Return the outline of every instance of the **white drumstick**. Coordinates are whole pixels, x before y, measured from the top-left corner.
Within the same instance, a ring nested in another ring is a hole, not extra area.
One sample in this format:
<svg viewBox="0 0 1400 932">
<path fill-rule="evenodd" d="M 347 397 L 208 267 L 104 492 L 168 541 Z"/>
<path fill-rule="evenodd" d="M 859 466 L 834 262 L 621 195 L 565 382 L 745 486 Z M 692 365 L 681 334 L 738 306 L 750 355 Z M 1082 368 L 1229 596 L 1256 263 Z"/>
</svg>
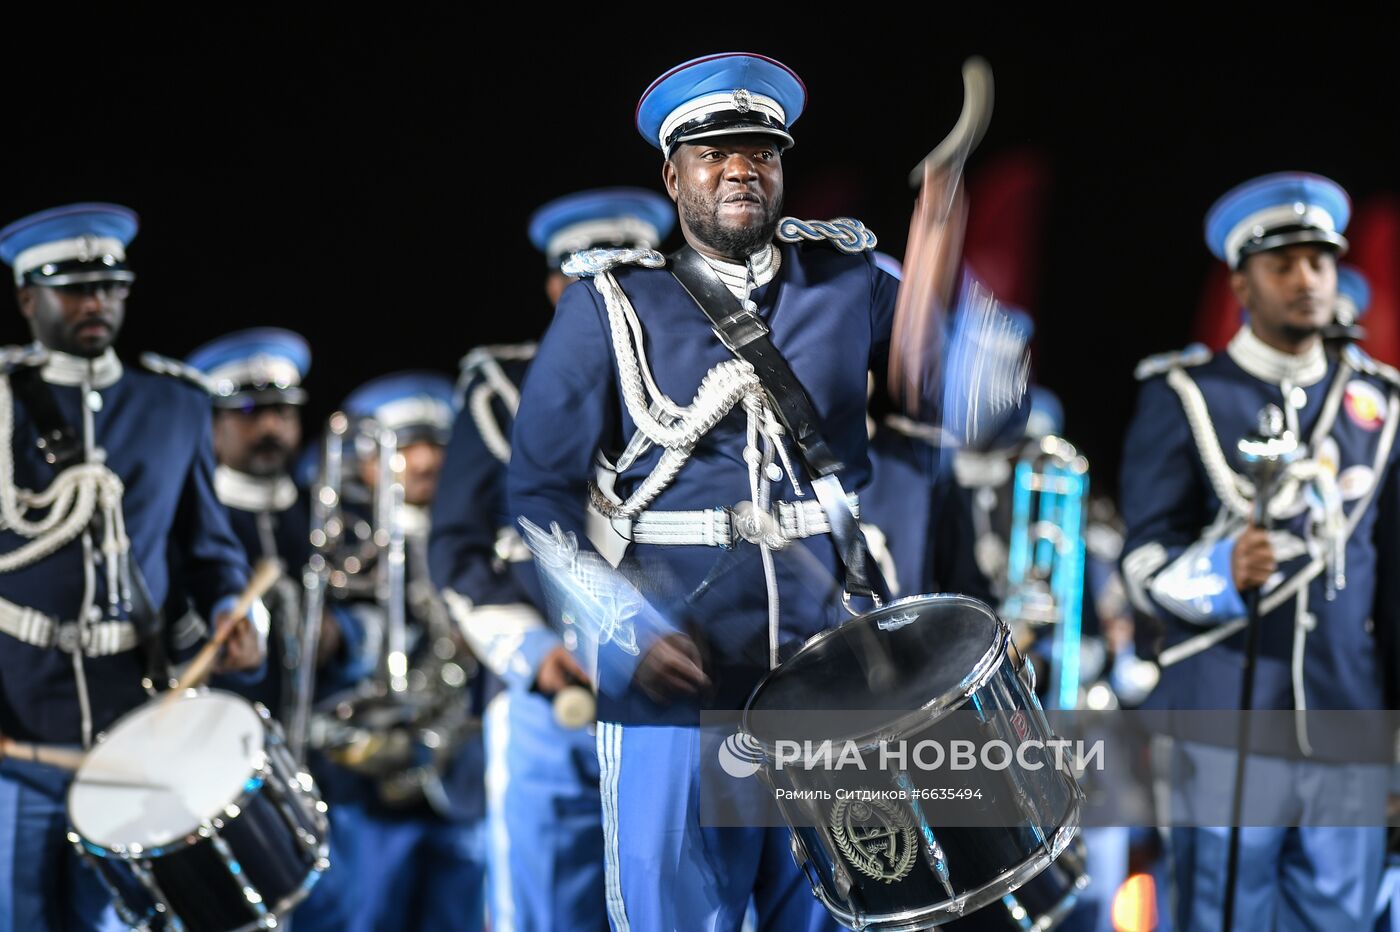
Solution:
<svg viewBox="0 0 1400 932">
<path fill-rule="evenodd" d="M 189 664 L 177 685 L 168 693 L 170 697 L 182 695 L 187 689 L 200 685 L 212 670 L 220 651 L 237 626 L 236 621 L 219 630 Z M 263 559 L 257 566 L 252 577 L 230 612 L 237 620 L 246 615 L 254 602 L 267 592 L 281 575 L 280 563 L 272 559 Z"/>
</svg>

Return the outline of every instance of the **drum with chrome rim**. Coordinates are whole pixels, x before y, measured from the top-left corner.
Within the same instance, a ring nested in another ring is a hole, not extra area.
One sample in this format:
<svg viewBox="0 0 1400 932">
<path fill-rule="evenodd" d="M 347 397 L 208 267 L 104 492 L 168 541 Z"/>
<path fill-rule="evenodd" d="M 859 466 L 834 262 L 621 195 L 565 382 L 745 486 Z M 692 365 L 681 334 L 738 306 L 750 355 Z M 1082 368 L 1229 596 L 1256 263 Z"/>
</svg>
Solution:
<svg viewBox="0 0 1400 932">
<path fill-rule="evenodd" d="M 927 595 L 898 600 L 815 637 L 760 682 L 744 711 L 743 731 L 763 752 L 763 773 L 792 832 L 794 854 L 818 897 L 836 919 L 852 929 L 897 932 L 924 929 L 964 919 L 1020 890 L 1057 860 L 1077 835 L 1082 795 L 1069 762 L 1044 752 L 1056 742 L 1034 693 L 1034 675 L 1014 647 L 1008 626 L 984 603 L 959 595 Z M 1000 768 L 968 774 L 921 769 L 886 754 L 888 747 L 948 743 L 952 738 L 985 745 L 994 740 L 1019 751 Z M 866 765 L 834 772 L 831 768 L 783 765 L 779 751 L 783 745 L 809 747 L 826 740 L 852 747 Z"/>
<path fill-rule="evenodd" d="M 110 889 L 121 919 L 137 929 L 179 929 L 188 932 L 238 932 L 276 928 L 279 919 L 303 899 L 328 864 L 326 810 L 310 777 L 294 763 L 277 725 L 263 709 L 227 692 L 190 692 L 182 696 L 157 699 L 121 718 L 87 756 L 68 793 L 69 837 Z"/>
</svg>

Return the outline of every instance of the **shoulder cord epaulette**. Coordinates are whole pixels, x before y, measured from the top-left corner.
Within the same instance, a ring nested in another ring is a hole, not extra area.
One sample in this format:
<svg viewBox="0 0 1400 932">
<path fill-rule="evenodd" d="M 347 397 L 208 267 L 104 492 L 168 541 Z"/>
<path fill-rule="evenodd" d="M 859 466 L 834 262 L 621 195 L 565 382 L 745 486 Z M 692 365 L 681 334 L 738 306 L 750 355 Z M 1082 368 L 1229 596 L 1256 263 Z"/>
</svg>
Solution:
<svg viewBox="0 0 1400 932">
<path fill-rule="evenodd" d="M 829 221 L 811 220 L 804 221 L 793 217 L 784 217 L 779 222 L 776 238 L 781 242 L 794 243 L 805 241 L 827 241 L 841 251 L 850 254 L 855 254 L 875 248 L 878 242 L 874 233 L 856 219 L 844 217 Z"/>
</svg>

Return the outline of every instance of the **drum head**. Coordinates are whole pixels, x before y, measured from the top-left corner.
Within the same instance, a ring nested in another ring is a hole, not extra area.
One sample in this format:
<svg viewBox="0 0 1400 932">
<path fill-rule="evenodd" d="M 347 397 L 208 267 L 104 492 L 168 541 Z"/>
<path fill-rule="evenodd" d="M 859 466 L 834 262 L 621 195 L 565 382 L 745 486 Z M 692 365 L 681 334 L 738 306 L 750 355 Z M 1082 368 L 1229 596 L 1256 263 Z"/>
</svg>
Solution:
<svg viewBox="0 0 1400 932">
<path fill-rule="evenodd" d="M 92 748 L 69 790 L 68 813 L 75 830 L 89 843 L 110 850 L 138 845 L 147 852 L 184 838 L 243 797 L 249 780 L 264 762 L 265 728 L 256 710 L 246 701 L 230 693 L 210 692 L 169 699 L 155 699 L 116 722 L 105 741 Z"/>
<path fill-rule="evenodd" d="M 988 606 L 978 600 L 958 595 L 927 595 L 899 600 L 816 637 L 762 680 L 749 701 L 746 720 L 758 727 L 749 733 L 764 742 L 763 713 L 787 711 L 850 711 L 871 710 L 904 711 L 958 706 L 990 673 L 1002 655 L 1004 626 Z M 803 737 L 785 732 L 783 737 Z"/>
</svg>

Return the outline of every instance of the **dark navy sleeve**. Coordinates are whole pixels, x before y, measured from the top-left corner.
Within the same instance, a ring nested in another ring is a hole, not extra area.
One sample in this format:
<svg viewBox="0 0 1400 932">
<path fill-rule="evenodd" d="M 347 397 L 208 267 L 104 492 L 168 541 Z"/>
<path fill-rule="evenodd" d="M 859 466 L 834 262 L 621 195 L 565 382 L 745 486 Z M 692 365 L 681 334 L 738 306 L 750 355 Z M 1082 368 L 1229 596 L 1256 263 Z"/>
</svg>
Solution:
<svg viewBox="0 0 1400 932">
<path fill-rule="evenodd" d="M 900 283 L 897 279 L 874 264 L 873 257 L 866 253 L 870 263 L 871 285 L 871 317 L 872 335 L 869 367 L 881 391 L 888 383 L 889 358 L 896 300 Z"/>
<path fill-rule="evenodd" d="M 181 553 L 186 583 L 200 614 L 207 619 L 215 618 L 219 610 L 227 610 L 247 583 L 249 573 L 246 556 L 230 525 L 225 506 L 218 500 L 213 483 L 215 464 L 212 442 L 212 419 L 206 414 L 194 419 L 188 429 L 196 433 L 197 451 L 184 478 L 184 486 L 173 529 L 172 544 Z"/>
<path fill-rule="evenodd" d="M 595 473 L 595 453 L 617 433 L 620 403 L 615 387 L 613 359 L 603 301 L 591 283 L 583 280 L 570 286 L 564 293 L 525 380 L 514 427 L 508 483 L 510 514 L 549 532 L 552 524 L 575 538 L 578 549 L 599 564 L 603 561 L 588 539 L 586 523 L 588 483 Z M 597 646 L 597 687 L 603 692 L 623 694 L 629 686 L 637 663 L 655 641 L 677 629 L 653 607 L 644 602 L 630 625 L 636 643 L 623 648 L 624 639 L 613 638 Z M 610 575 L 611 584 L 630 586 L 620 575 Z"/>
<path fill-rule="evenodd" d="M 506 467 L 487 446 L 476 423 L 469 397 L 455 421 L 444 464 L 442 478 L 434 499 L 428 552 L 431 577 L 476 655 L 511 687 L 530 688 L 543 658 L 562 641 L 544 623 L 519 577 L 500 564 L 495 547 L 502 517 L 506 512 Z"/>
<path fill-rule="evenodd" d="M 1212 623 L 1240 616 L 1244 604 L 1232 581 L 1229 566 L 1234 540 L 1201 541 L 1202 532 L 1213 517 L 1205 512 L 1211 495 L 1197 466 L 1198 454 L 1181 402 L 1163 377 L 1144 382 L 1125 442 L 1120 481 L 1125 537 L 1121 567 L 1130 598 L 1137 609 L 1156 617 L 1172 616 L 1199 623 Z M 1182 578 L 1167 586 L 1158 579 L 1167 572 Z M 1193 557 L 1182 562 L 1181 557 L 1191 548 Z M 1164 605 L 1163 597 L 1179 592 Z"/>
<path fill-rule="evenodd" d="M 468 404 L 456 417 L 445 456 L 441 480 L 432 505 L 429 563 L 433 584 L 440 589 L 451 589 L 478 604 L 505 604 L 529 601 L 528 593 L 512 574 L 497 571 L 494 565 L 496 540 L 505 504 L 505 467 L 485 445 Z"/>
<path fill-rule="evenodd" d="M 615 391 L 609 332 L 601 299 L 590 282 L 580 281 L 566 289 L 526 379 L 512 435 L 512 455 L 508 472 L 509 506 L 512 516 L 523 518 L 546 530 L 555 522 L 563 532 L 575 534 L 580 549 L 593 549 L 587 538 L 586 511 L 588 481 L 594 475 L 596 450 L 614 433 L 618 401 Z"/>
<path fill-rule="evenodd" d="M 1400 574 L 1393 569 L 1400 565 L 1400 445 L 1391 451 L 1390 464 L 1378 497 L 1374 539 L 1376 550 L 1376 587 L 1372 612 L 1372 620 L 1386 690 L 1387 708 L 1400 708 Z"/>
<path fill-rule="evenodd" d="M 959 486 L 951 468 L 937 463 L 933 466 L 936 471 L 932 493 L 932 533 L 934 538 L 931 548 L 932 565 L 930 575 L 938 591 L 961 593 L 990 604 L 996 603 L 990 582 L 977 563 L 974 548 L 977 537 L 973 522 L 972 491 Z"/>
</svg>

